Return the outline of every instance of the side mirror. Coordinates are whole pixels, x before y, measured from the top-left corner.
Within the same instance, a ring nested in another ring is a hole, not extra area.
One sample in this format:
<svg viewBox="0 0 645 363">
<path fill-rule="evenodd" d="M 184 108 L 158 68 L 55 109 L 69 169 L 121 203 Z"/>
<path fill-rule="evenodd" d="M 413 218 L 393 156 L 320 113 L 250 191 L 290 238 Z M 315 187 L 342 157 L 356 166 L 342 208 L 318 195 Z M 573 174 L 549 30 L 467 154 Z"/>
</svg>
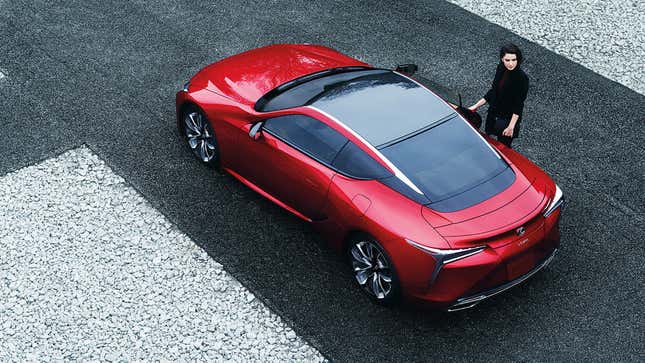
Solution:
<svg viewBox="0 0 645 363">
<path fill-rule="evenodd" d="M 412 76 L 418 69 L 418 66 L 415 64 L 401 64 L 396 67 L 395 71 L 401 73 L 402 73 L 408 76 Z"/>
<path fill-rule="evenodd" d="M 264 123 L 265 122 L 262 121 L 255 123 L 251 128 L 249 132 L 249 137 L 256 141 L 260 139 L 262 135 L 261 130 L 262 127 Z"/>
</svg>

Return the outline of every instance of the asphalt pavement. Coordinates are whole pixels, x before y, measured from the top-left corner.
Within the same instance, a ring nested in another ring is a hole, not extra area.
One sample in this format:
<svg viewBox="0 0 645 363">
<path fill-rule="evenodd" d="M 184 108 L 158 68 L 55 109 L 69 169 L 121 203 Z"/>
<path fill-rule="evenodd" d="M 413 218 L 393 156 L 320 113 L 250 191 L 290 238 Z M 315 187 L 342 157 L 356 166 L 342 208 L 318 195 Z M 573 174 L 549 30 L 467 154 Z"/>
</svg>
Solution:
<svg viewBox="0 0 645 363">
<path fill-rule="evenodd" d="M 0 133 L 0 176 L 86 144 L 149 203 L 201 247 L 329 360 L 340 361 L 372 361 L 611 360 L 642 361 L 645 357 L 643 303 L 645 240 L 645 142 L 645 96 L 445 1 L 347 2 L 266 1 L 254 3 L 234 1 L 211 2 L 158 0 L 118 2 L 90 1 L 0 1 L 0 105 L 3 129 Z M 481 97 L 492 79 L 499 44 L 510 40 L 521 46 L 528 58 L 524 66 L 531 80 L 521 138 L 515 141 L 516 148 L 547 171 L 561 187 L 569 200 L 562 221 L 562 250 L 548 268 L 521 285 L 470 310 L 454 314 L 373 306 L 353 284 L 348 267 L 308 225 L 266 200 L 227 175 L 202 167 L 179 141 L 175 128 L 174 93 L 202 66 L 247 49 L 273 43 L 306 42 L 324 44 L 382 68 L 409 62 L 419 63 L 422 75 L 460 91 L 467 104 Z"/>
</svg>

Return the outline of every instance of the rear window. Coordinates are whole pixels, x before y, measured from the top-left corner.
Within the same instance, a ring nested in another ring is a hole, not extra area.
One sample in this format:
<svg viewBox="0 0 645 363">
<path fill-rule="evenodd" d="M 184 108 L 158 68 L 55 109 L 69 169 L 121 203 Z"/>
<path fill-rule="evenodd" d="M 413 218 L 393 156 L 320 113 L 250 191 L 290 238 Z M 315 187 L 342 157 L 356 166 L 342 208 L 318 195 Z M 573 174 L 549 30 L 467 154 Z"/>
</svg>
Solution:
<svg viewBox="0 0 645 363">
<path fill-rule="evenodd" d="M 466 122 L 455 116 L 429 129 L 397 143 L 379 150 L 410 179 L 425 195 L 432 202 L 438 202 L 469 190 L 495 177 L 504 171 L 508 166 Z"/>
</svg>

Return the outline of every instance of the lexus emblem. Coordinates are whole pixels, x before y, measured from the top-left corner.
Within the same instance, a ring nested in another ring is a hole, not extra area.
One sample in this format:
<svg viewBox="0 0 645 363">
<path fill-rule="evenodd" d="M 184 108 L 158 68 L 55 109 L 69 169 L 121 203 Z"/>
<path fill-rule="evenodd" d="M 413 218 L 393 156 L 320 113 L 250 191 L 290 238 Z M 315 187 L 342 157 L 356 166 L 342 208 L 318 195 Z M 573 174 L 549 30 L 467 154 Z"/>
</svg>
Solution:
<svg viewBox="0 0 645 363">
<path fill-rule="evenodd" d="M 525 228 L 523 226 L 516 229 L 516 234 L 519 236 L 523 236 L 525 232 Z"/>
</svg>

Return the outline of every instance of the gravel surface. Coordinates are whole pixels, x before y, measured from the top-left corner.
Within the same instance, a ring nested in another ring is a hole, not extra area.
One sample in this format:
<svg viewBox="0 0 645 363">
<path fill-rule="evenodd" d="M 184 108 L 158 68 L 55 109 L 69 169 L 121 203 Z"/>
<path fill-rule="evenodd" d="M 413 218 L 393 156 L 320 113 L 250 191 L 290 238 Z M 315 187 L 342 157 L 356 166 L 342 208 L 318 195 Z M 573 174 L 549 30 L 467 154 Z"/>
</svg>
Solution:
<svg viewBox="0 0 645 363">
<path fill-rule="evenodd" d="M 496 0 L 447 0 L 484 18 L 564 56 L 608 78 L 618 82 L 640 93 L 645 95 L 645 0 L 515 0 L 502 3 Z"/>
<path fill-rule="evenodd" d="M 0 361 L 71 360 L 149 360 L 322 361 L 322 357 L 226 271 L 150 205 L 85 146 L 49 160 L 0 177 L 0 313 Z"/>
<path fill-rule="evenodd" d="M 90 1 L 0 0 L 0 68 L 7 77 L 0 81 L 0 175 L 50 158 L 85 143 L 168 219 L 288 322 L 290 326 L 328 358 L 338 362 L 493 361 L 567 362 L 572 361 L 645 361 L 642 277 L 645 273 L 643 221 L 645 201 L 643 190 L 645 96 L 453 4 L 438 0 L 369 1 L 304 2 L 300 0 L 262 1 L 221 0 L 216 3 L 196 0 Z M 420 74 L 461 92 L 466 102 L 474 102 L 489 85 L 496 45 L 507 39 L 519 42 L 530 58 L 525 67 L 532 80 L 526 107 L 526 127 L 517 142 L 518 150 L 545 169 L 567 193 L 568 204 L 562 223 L 562 252 L 544 272 L 473 309 L 454 314 L 382 308 L 370 303 L 351 280 L 351 272 L 343 258 L 332 250 L 310 226 L 228 175 L 204 168 L 177 138 L 174 101 L 175 91 L 201 67 L 235 53 L 271 43 L 304 42 L 323 44 L 382 67 L 411 62 L 420 64 Z M 199 196 L 202 215 L 194 214 L 195 196 Z M 7 340 L 0 325 L 0 344 Z"/>
</svg>

